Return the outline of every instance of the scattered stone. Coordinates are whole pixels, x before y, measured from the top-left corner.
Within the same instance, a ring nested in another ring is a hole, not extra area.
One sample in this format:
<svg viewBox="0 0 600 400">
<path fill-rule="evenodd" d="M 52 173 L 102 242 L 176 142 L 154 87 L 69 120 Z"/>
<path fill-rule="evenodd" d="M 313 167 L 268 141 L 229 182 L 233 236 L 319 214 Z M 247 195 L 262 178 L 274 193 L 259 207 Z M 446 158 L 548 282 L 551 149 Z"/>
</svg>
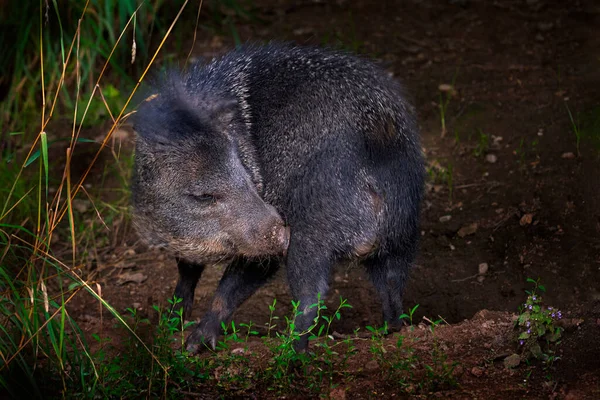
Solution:
<svg viewBox="0 0 600 400">
<path fill-rule="evenodd" d="M 463 238 L 466 236 L 474 234 L 477 230 L 478 228 L 478 224 L 476 223 L 471 223 L 473 224 L 466 225 L 460 228 L 457 234 L 458 234 L 459 237 Z"/>
<path fill-rule="evenodd" d="M 330 399 L 335 400 L 345 400 L 346 398 L 346 392 L 343 387 L 338 387 L 330 391 L 329 396 Z"/>
<path fill-rule="evenodd" d="M 464 373 L 464 369 L 462 365 L 461 364 L 457 364 L 452 373 L 453 376 L 455 377 L 459 377 L 463 375 Z"/>
<path fill-rule="evenodd" d="M 72 201 L 72 205 L 75 210 L 80 213 L 84 213 L 90 209 L 91 204 L 89 200 L 79 199 L 75 199 Z"/>
<path fill-rule="evenodd" d="M 537 24 L 538 31 L 545 32 L 552 30 L 554 26 L 554 23 L 552 22 L 541 22 Z"/>
<path fill-rule="evenodd" d="M 52 234 L 50 243 L 53 245 L 56 245 L 61 239 L 57 232 L 53 232 Z"/>
<path fill-rule="evenodd" d="M 371 360 L 365 364 L 365 370 L 369 371 L 373 371 L 378 369 L 379 367 L 378 362 L 374 360 Z"/>
<path fill-rule="evenodd" d="M 561 155 L 561 158 L 566 159 L 573 159 L 575 158 L 575 154 L 572 152 L 566 152 Z"/>
<path fill-rule="evenodd" d="M 137 283 L 139 284 L 145 281 L 148 277 L 142 273 L 140 272 L 126 272 L 124 273 L 119 275 L 118 279 L 117 284 L 122 285 L 123 285 L 130 282 Z"/>
<path fill-rule="evenodd" d="M 559 90 L 555 92 L 555 96 L 559 97 L 563 97 L 567 92 L 566 90 Z"/>
<path fill-rule="evenodd" d="M 494 154 L 491 153 L 486 155 L 485 160 L 490 163 L 496 163 L 497 161 L 497 156 Z"/>
<path fill-rule="evenodd" d="M 122 254 L 126 257 L 130 257 L 135 255 L 136 253 L 134 249 L 130 248 L 128 249 Z"/>
<path fill-rule="evenodd" d="M 509 369 L 517 367 L 520 363 L 521 360 L 519 355 L 517 354 L 512 354 L 504 359 L 504 364 L 505 368 Z"/>
<path fill-rule="evenodd" d="M 556 320 L 556 325 L 563 328 L 566 331 L 573 331 L 579 327 L 584 321 L 583 319 L 575 318 L 563 318 L 557 321 Z"/>
<path fill-rule="evenodd" d="M 532 223 L 533 219 L 533 214 L 531 213 L 527 213 L 522 216 L 520 220 L 520 225 L 523 226 L 529 225 Z"/>
<path fill-rule="evenodd" d="M 542 137 L 544 134 L 544 129 L 542 128 L 540 128 L 537 133 L 537 136 Z"/>
<path fill-rule="evenodd" d="M 135 302 L 132 304 L 133 308 L 138 310 L 141 309 L 141 303 L 137 302 Z"/>
<path fill-rule="evenodd" d="M 480 275 L 484 275 L 488 272 L 489 268 L 489 267 L 488 263 L 480 263 L 478 267 L 478 272 Z"/>
<path fill-rule="evenodd" d="M 111 138 L 112 140 L 123 141 L 127 140 L 130 136 L 130 132 L 124 129 L 117 129 L 112 133 Z"/>
<path fill-rule="evenodd" d="M 438 86 L 438 90 L 442 92 L 449 92 L 453 91 L 453 86 L 450 84 L 441 84 Z"/>
<path fill-rule="evenodd" d="M 239 348 L 235 348 L 230 352 L 233 354 L 244 354 L 248 353 L 247 349 L 246 349 L 242 347 L 237 347 Z"/>
<path fill-rule="evenodd" d="M 336 274 L 334 277 L 334 282 L 342 282 L 343 280 L 343 278 L 339 275 Z"/>
<path fill-rule="evenodd" d="M 470 372 L 471 372 L 471 374 L 477 377 L 481 377 L 483 375 L 484 371 L 481 367 L 478 367 L 476 366 L 472 368 Z"/>
<path fill-rule="evenodd" d="M 297 36 L 306 35 L 306 34 L 310 34 L 313 32 L 313 28 L 311 27 L 305 27 L 301 28 L 298 28 L 294 30 L 293 29 L 293 34 Z"/>
<path fill-rule="evenodd" d="M 440 216 L 439 221 L 443 223 L 445 222 L 449 222 L 452 218 L 452 216 L 450 215 L 446 215 L 441 217 Z"/>
</svg>

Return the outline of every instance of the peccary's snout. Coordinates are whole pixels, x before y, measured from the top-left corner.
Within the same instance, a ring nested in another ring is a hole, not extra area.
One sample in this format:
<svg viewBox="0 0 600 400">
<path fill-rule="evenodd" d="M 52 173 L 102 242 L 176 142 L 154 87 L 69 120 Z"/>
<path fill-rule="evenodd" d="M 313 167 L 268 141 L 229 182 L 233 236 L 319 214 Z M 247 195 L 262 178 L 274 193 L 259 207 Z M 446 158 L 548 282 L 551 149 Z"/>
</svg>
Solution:
<svg viewBox="0 0 600 400">
<path fill-rule="evenodd" d="M 271 226 L 269 236 L 265 238 L 269 242 L 273 249 L 273 253 L 285 256 L 289 245 L 290 237 L 290 230 L 288 226 L 286 226 L 279 214 L 274 207 L 267 205 L 270 214 Z"/>
<path fill-rule="evenodd" d="M 281 249 L 280 253 L 285 257 L 287 254 L 287 250 L 289 245 L 290 239 L 290 228 L 287 226 L 276 226 L 273 231 L 273 235 L 277 248 Z"/>
</svg>

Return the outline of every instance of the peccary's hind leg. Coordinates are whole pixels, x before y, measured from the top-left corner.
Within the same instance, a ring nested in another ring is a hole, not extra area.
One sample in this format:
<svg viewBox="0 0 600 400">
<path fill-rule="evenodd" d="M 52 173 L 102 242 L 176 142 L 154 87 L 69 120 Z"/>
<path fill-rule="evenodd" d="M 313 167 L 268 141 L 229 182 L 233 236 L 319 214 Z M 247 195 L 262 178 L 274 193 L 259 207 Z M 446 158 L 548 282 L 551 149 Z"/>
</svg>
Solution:
<svg viewBox="0 0 600 400">
<path fill-rule="evenodd" d="M 221 332 L 221 322 L 227 322 L 237 308 L 258 289 L 274 275 L 278 268 L 279 264 L 278 260 L 253 261 L 240 257 L 227 267 L 215 293 L 210 308 L 195 327 L 186 342 L 186 347 L 189 352 L 198 353 L 208 346 L 214 349 L 216 347 L 217 339 Z"/>
<path fill-rule="evenodd" d="M 382 304 L 384 321 L 388 323 L 388 329 L 392 330 L 398 330 L 403 324 L 399 317 L 403 312 L 403 297 L 405 286 L 409 273 L 413 259 L 412 255 L 377 255 L 365 261 L 368 273 L 381 299 Z"/>
<path fill-rule="evenodd" d="M 180 304 L 174 306 L 173 311 L 177 311 L 183 307 L 183 314 L 184 318 L 189 319 L 193 307 L 194 295 L 195 289 L 204 269 L 204 265 L 192 263 L 180 258 L 177 259 L 177 264 L 179 272 L 179 278 L 175 289 L 174 296 L 182 300 Z"/>
</svg>

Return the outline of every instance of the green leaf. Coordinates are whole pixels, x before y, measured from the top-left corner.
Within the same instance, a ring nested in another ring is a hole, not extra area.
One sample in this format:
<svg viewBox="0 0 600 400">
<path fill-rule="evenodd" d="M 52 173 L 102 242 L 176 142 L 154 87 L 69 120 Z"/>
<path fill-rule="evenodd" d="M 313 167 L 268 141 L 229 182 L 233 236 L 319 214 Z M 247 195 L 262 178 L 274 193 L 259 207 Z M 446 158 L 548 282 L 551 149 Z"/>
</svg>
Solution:
<svg viewBox="0 0 600 400">
<path fill-rule="evenodd" d="M 528 339 L 530 336 L 531 335 L 526 332 L 522 332 L 519 336 L 518 339 Z"/>
<path fill-rule="evenodd" d="M 40 151 L 36 150 L 30 157 L 25 164 L 25 168 L 26 167 L 30 165 L 38 159 L 40 155 Z M 69 141 L 72 139 L 70 138 L 61 138 L 59 139 L 58 139 L 47 142 L 46 146 L 46 158 L 47 156 L 47 150 L 50 145 L 57 142 L 62 141 Z M 90 139 L 82 138 L 77 138 L 76 142 L 93 143 L 95 143 L 95 141 Z"/>
</svg>

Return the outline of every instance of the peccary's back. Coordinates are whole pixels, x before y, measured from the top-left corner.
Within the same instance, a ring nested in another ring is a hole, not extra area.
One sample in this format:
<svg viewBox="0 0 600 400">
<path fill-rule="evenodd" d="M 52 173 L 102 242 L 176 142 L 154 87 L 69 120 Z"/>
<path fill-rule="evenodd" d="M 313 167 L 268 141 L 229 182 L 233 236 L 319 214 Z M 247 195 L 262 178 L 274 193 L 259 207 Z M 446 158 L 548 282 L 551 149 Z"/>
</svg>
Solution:
<svg viewBox="0 0 600 400">
<path fill-rule="evenodd" d="M 405 101 L 400 84 L 383 70 L 370 61 L 340 52 L 309 47 L 297 47 L 279 44 L 271 44 L 266 46 L 248 46 L 234 51 L 198 70 L 207 80 L 236 96 L 240 103 L 245 123 L 249 129 L 265 186 L 264 198 L 284 212 L 290 202 L 312 201 L 308 199 L 292 199 L 295 193 L 301 192 L 305 195 L 312 190 L 339 190 L 339 196 L 329 201 L 351 196 L 361 182 L 369 179 L 389 192 L 397 190 L 398 184 L 413 185 L 418 192 L 421 181 L 422 161 L 414 113 L 411 106 Z M 415 205 L 420 199 L 420 195 L 414 195 Z"/>
</svg>

